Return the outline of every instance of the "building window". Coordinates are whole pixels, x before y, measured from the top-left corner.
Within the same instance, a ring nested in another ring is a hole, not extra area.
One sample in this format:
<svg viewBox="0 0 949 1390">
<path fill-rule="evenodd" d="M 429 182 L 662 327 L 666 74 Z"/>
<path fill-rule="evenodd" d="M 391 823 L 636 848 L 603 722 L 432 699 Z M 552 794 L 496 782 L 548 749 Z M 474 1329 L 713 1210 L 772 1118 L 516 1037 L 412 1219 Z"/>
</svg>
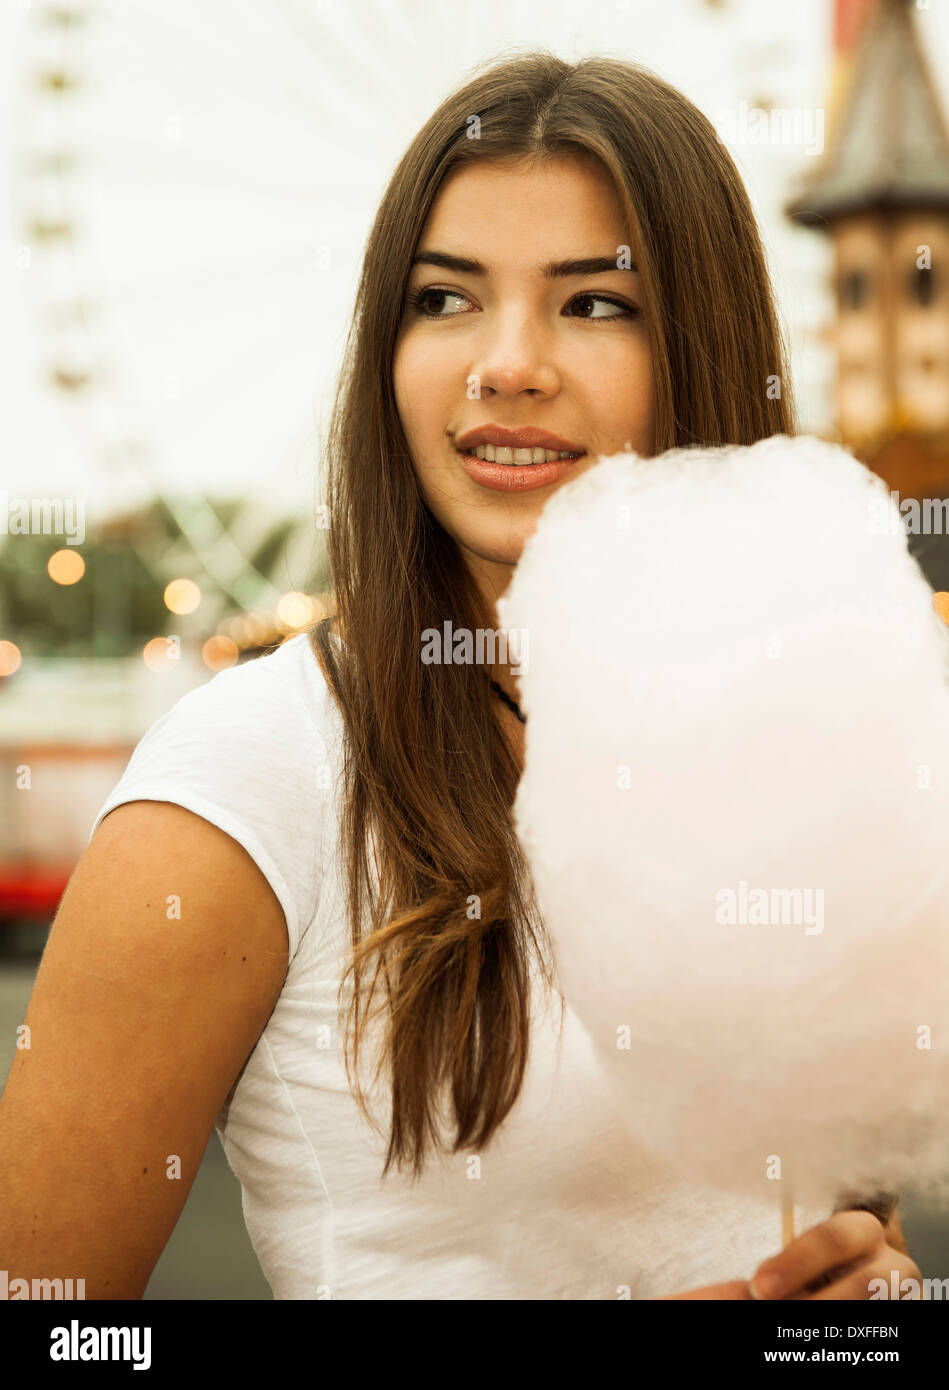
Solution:
<svg viewBox="0 0 949 1390">
<path fill-rule="evenodd" d="M 858 310 L 863 308 L 869 299 L 870 287 L 869 275 L 865 270 L 853 269 L 844 273 L 841 277 L 839 289 L 839 295 L 841 308 L 851 310 Z"/>
<path fill-rule="evenodd" d="M 936 295 L 937 287 L 934 278 L 936 272 L 932 269 L 915 267 L 909 272 L 908 281 L 908 292 L 910 300 L 919 306 L 926 307 L 932 304 Z"/>
</svg>

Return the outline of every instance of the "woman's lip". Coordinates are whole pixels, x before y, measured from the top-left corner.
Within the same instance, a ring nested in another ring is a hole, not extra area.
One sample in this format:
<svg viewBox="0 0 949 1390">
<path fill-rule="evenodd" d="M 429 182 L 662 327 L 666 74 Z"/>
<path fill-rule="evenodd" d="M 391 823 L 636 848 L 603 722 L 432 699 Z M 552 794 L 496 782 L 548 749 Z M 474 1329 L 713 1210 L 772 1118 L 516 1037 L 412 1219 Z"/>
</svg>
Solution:
<svg viewBox="0 0 949 1390">
<path fill-rule="evenodd" d="M 457 449 L 465 471 L 472 480 L 482 486 L 493 490 L 519 492 L 547 486 L 565 476 L 587 454 L 581 453 L 577 458 L 522 465 L 507 465 L 480 460 L 476 455 Z"/>
<path fill-rule="evenodd" d="M 536 427 L 522 427 L 515 429 L 489 424 L 461 436 L 465 443 L 454 440 L 455 448 L 471 453 L 480 444 L 488 444 L 499 447 L 530 448 L 540 447 L 551 450 L 576 454 L 583 452 L 581 446 L 574 444 Z"/>
</svg>

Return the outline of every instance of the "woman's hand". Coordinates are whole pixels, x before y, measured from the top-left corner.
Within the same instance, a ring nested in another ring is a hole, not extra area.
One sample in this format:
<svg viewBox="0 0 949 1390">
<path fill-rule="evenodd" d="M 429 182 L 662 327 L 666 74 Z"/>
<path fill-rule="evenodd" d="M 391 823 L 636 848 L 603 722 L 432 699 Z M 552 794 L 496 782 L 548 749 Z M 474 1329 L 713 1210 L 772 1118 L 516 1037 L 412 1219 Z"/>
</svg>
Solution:
<svg viewBox="0 0 949 1390">
<path fill-rule="evenodd" d="M 876 1278 L 884 1279 L 889 1294 L 892 1271 L 897 1272 L 896 1287 L 906 1278 L 913 1278 L 921 1288 L 921 1273 L 906 1251 L 888 1243 L 888 1234 L 877 1217 L 865 1211 L 844 1211 L 805 1232 L 778 1255 L 760 1264 L 751 1282 L 744 1280 L 706 1286 L 656 1300 L 661 1301 L 707 1300 L 869 1300 L 869 1280 Z M 763 1282 L 768 1276 L 781 1280 L 781 1287 L 768 1288 Z M 894 1238 L 902 1245 L 898 1224 Z"/>
<path fill-rule="evenodd" d="M 742 1280 L 706 1286 L 688 1291 L 675 1295 L 664 1296 L 654 1301 L 711 1300 L 751 1301 L 752 1297 L 748 1280 Z"/>
<path fill-rule="evenodd" d="M 892 1272 L 896 1271 L 895 1287 L 899 1288 L 902 1279 L 913 1278 L 921 1288 L 921 1272 L 908 1254 L 889 1244 L 886 1231 L 878 1218 L 867 1211 L 842 1211 L 805 1232 L 786 1247 L 780 1254 L 765 1261 L 759 1266 L 751 1281 L 750 1297 L 769 1300 L 868 1300 L 870 1296 L 869 1282 L 873 1279 L 884 1279 L 889 1296 Z"/>
</svg>

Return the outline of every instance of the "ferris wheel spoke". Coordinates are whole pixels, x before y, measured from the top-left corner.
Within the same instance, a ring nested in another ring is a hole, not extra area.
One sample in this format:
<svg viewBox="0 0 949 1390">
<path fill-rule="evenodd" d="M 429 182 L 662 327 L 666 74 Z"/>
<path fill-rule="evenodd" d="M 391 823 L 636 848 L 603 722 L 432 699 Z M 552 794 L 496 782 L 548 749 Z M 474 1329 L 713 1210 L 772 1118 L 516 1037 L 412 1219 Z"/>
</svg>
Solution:
<svg viewBox="0 0 949 1390">
<path fill-rule="evenodd" d="M 197 155 L 190 149 L 187 159 L 171 157 L 157 146 L 147 155 L 139 144 L 130 140 L 126 147 L 111 143 L 107 155 L 97 151 L 83 156 L 81 176 L 110 176 L 126 181 L 132 176 L 144 177 L 155 183 L 193 184 L 209 192 L 218 187 L 233 196 L 256 201 L 262 198 L 287 200 L 301 208 L 309 207 L 319 187 L 317 170 L 313 170 L 313 185 L 311 189 L 298 168 L 295 179 L 277 183 L 266 179 L 255 180 L 252 190 L 246 187 L 247 167 L 216 156 L 210 151 L 205 155 Z M 363 186 L 358 171 L 351 171 L 341 183 L 356 188 Z"/>
<path fill-rule="evenodd" d="M 185 502 L 163 497 L 177 524 L 206 572 L 218 586 L 242 607 L 252 608 L 262 603 L 276 604 L 281 596 L 279 589 L 251 565 L 248 558 L 225 529 L 208 501 L 199 497 L 189 499 Z"/>
<path fill-rule="evenodd" d="M 152 266 L 147 275 L 129 276 L 123 279 L 114 275 L 98 286 L 90 279 L 88 291 L 103 303 L 121 302 L 126 306 L 146 302 L 171 287 L 192 299 L 219 288 L 244 281 L 262 289 L 278 281 L 300 275 L 315 258 L 315 247 L 309 244 L 288 255 L 281 250 L 281 263 L 261 270 L 251 257 L 236 264 L 223 266 L 210 257 L 185 269 L 174 265 Z M 328 272 L 313 265 L 312 273 L 328 276 Z"/>
<path fill-rule="evenodd" d="M 332 11 L 319 12 L 298 0 L 274 0 L 272 9 L 283 16 L 289 31 L 302 40 L 321 63 L 323 72 L 332 74 L 333 104 L 337 119 L 345 119 L 341 112 L 348 110 L 360 129 L 364 124 L 365 105 L 361 95 L 367 81 L 371 81 L 376 91 L 375 101 L 380 101 L 380 93 L 391 92 L 391 98 L 396 110 L 404 99 L 404 93 L 399 86 L 392 68 L 373 53 L 379 42 L 374 31 L 369 25 L 365 34 L 343 34 L 331 24 L 321 20 L 318 14 L 332 15 Z"/>
<path fill-rule="evenodd" d="M 167 409 L 162 418 L 163 432 L 179 431 L 190 424 L 192 415 L 208 413 L 208 399 L 220 401 L 220 409 L 240 390 L 238 383 L 261 384 L 273 379 L 282 380 L 287 371 L 286 362 L 295 363 L 296 359 L 291 347 L 287 347 L 288 327 L 286 321 L 280 321 L 264 339 L 257 333 L 248 333 L 246 350 L 239 355 L 235 349 L 227 359 L 215 358 L 218 369 L 199 378 L 189 373 L 191 358 L 182 364 L 183 396 L 182 401 Z M 175 361 L 173 345 L 165 349 L 166 360 Z M 306 335 L 302 333 L 297 341 L 303 346 L 307 341 Z M 273 350 L 282 347 L 283 353 Z"/>
<path fill-rule="evenodd" d="M 182 84 L 184 79 L 194 93 L 208 90 L 209 80 L 218 103 L 223 96 L 272 118 L 275 106 L 285 113 L 289 97 L 299 112 L 306 112 L 310 120 L 328 115 L 324 83 L 302 86 L 291 81 L 286 73 L 294 55 L 288 51 L 283 62 L 275 62 L 261 74 L 261 48 L 234 24 L 234 4 L 215 8 L 222 21 L 216 28 L 206 22 L 211 10 L 208 0 L 188 5 L 172 0 L 122 0 L 108 12 L 131 32 L 141 28 L 131 19 L 136 11 L 152 22 L 156 36 L 165 33 L 170 50 L 167 59 L 159 53 L 159 62 L 150 61 L 150 71 L 166 74 L 164 80 Z M 271 6 L 261 4 L 250 17 L 269 21 Z M 273 85 L 274 103 L 268 104 L 259 94 L 269 80 Z M 192 82 L 190 68 L 196 68 L 201 83 Z M 214 59 L 215 67 L 209 68 L 208 59 Z M 247 76 L 239 79 L 242 68 Z"/>
</svg>

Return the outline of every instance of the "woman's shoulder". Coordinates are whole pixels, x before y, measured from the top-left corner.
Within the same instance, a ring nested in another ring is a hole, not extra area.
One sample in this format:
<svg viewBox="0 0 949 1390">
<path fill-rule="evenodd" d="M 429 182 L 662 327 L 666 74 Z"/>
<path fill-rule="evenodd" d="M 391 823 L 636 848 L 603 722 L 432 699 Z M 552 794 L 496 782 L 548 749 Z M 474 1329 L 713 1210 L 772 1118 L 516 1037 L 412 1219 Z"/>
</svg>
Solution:
<svg viewBox="0 0 949 1390">
<path fill-rule="evenodd" d="M 319 740 L 324 742 L 335 737 L 338 723 L 336 706 L 309 632 L 303 632 L 286 640 L 274 650 L 221 672 L 198 689 L 212 699 L 212 688 L 218 685 L 222 703 L 232 699 L 236 708 L 272 707 L 284 717 L 297 718 L 308 726 Z"/>
<path fill-rule="evenodd" d="M 309 725 L 321 739 L 326 737 L 329 725 L 334 722 L 335 707 L 327 681 L 309 634 L 305 632 L 289 638 L 276 648 L 220 671 L 188 692 L 179 702 L 195 708 L 216 708 L 223 715 L 262 717 L 299 720 Z"/>
<path fill-rule="evenodd" d="M 92 825 L 90 840 L 102 819 L 123 801 L 148 800 L 173 802 L 213 823 L 237 840 L 258 864 L 286 910 L 292 952 L 305 926 L 321 879 L 336 788 L 338 721 L 334 701 L 307 633 L 301 633 L 267 654 L 222 671 L 181 697 L 146 731 Z"/>
<path fill-rule="evenodd" d="M 316 759 L 326 761 L 334 734 L 335 704 L 307 633 L 289 639 L 270 652 L 221 671 L 183 695 L 144 733 L 131 758 L 136 765 L 160 749 L 176 747 L 199 756 L 195 771 L 236 754 L 245 771 L 254 770 L 263 774 L 279 765 L 283 753 L 288 764 L 302 766 Z"/>
</svg>

